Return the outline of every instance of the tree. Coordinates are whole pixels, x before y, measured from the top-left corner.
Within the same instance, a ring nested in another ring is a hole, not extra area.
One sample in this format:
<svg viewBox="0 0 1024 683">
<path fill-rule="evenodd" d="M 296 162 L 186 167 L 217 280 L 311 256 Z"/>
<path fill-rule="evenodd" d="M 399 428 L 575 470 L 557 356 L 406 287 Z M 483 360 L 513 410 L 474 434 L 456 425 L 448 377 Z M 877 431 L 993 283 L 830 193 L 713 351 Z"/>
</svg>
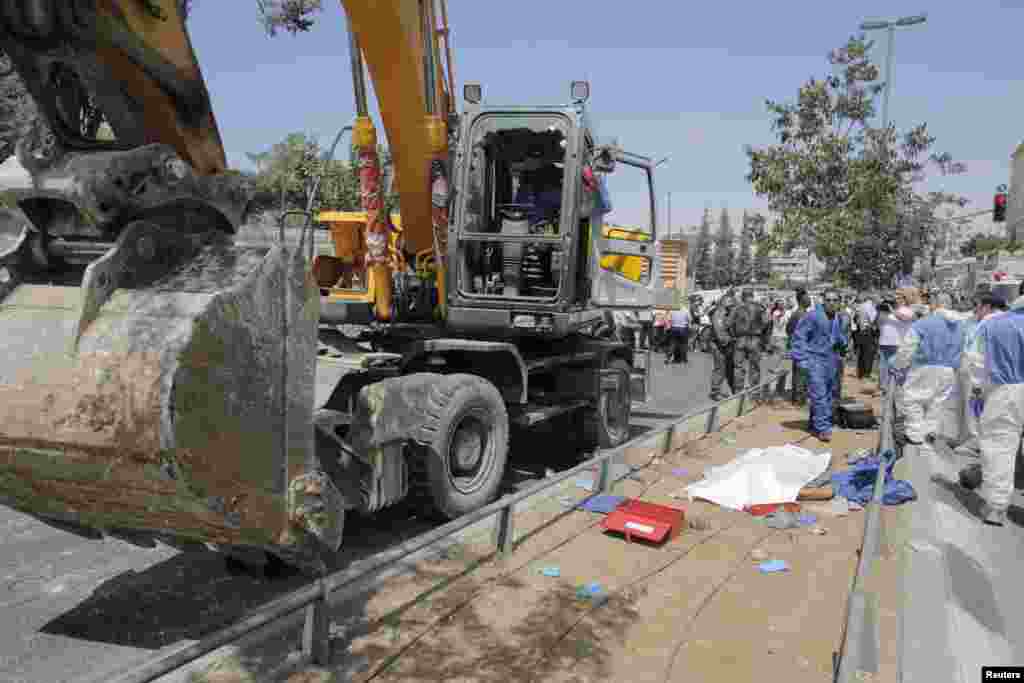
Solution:
<svg viewBox="0 0 1024 683">
<path fill-rule="evenodd" d="M 347 211 L 361 210 L 358 171 L 353 153 L 348 160 L 333 159 L 325 162 L 320 145 L 314 137 L 305 133 L 291 133 L 282 141 L 261 152 L 246 154 L 257 169 L 252 178 L 256 192 L 254 203 L 257 209 L 282 211 L 292 209 L 306 209 L 313 183 L 318 174 L 322 174 L 319 189 L 314 206 L 314 211 L 325 209 Z M 388 168 L 391 162 L 387 151 L 381 147 L 379 151 L 382 168 Z M 397 205 L 397 196 L 392 190 L 384 202 L 394 209 Z"/>
<path fill-rule="evenodd" d="M 734 236 L 728 211 L 724 206 L 720 215 L 718 231 L 715 238 L 714 263 L 714 279 L 718 287 L 727 287 L 735 283 L 735 257 L 733 249 Z"/>
<path fill-rule="evenodd" d="M 778 219 L 772 236 L 777 247 L 797 239 L 811 247 L 833 272 L 842 275 L 857 288 L 885 286 L 908 260 L 912 261 L 930 240 L 935 227 L 934 210 L 945 204 L 966 205 L 965 199 L 946 193 L 918 193 L 914 185 L 923 181 L 930 164 L 944 174 L 963 173 L 965 165 L 953 161 L 950 155 L 932 153 L 935 139 L 922 124 L 900 133 L 893 124 L 883 130 L 868 125 L 875 111 L 874 100 L 884 86 L 876 82 L 880 70 L 867 58 L 871 44 L 856 36 L 828 56 L 833 73 L 820 80 L 812 78 L 800 87 L 795 103 L 766 102 L 778 143 L 760 149 L 746 148 L 750 163 L 749 179 L 758 195 L 766 198 Z M 908 226 L 912 228 L 907 239 L 898 238 Z"/>
<path fill-rule="evenodd" d="M 1009 246 L 1009 240 L 1005 238 L 983 235 L 974 235 L 964 244 L 960 248 L 960 253 L 965 257 L 973 257 L 1005 249 Z"/>
<path fill-rule="evenodd" d="M 713 264 L 711 253 L 712 242 L 711 235 L 711 223 L 710 210 L 706 208 L 699 230 L 693 269 L 695 283 L 702 289 L 710 288 L 714 285 Z"/>
<path fill-rule="evenodd" d="M 747 211 L 743 212 L 739 251 L 736 258 L 735 275 L 736 273 L 736 284 L 750 284 L 755 278 L 755 273 L 752 249 L 753 243 L 753 230 L 750 217 Z"/>
<path fill-rule="evenodd" d="M 767 221 L 762 214 L 755 212 L 750 218 L 750 229 L 751 235 L 756 245 L 754 265 L 754 278 L 759 282 L 767 281 L 771 276 L 771 260 L 772 240 L 766 229 Z"/>
<path fill-rule="evenodd" d="M 274 36 L 278 31 L 283 30 L 294 35 L 303 32 L 309 31 L 315 23 L 313 15 L 323 10 L 322 0 L 257 0 L 257 5 L 262 17 L 262 22 L 269 35 Z"/>
</svg>

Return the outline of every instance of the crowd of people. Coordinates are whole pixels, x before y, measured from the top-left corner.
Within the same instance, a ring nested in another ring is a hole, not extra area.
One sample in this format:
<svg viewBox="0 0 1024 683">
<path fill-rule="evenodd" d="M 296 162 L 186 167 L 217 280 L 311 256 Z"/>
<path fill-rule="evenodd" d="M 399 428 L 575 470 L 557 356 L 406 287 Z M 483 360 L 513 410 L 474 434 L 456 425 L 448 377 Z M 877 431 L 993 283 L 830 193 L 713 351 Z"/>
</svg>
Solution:
<svg viewBox="0 0 1024 683">
<path fill-rule="evenodd" d="M 709 328 L 712 364 L 709 398 L 718 401 L 741 389 L 759 386 L 762 354 L 782 351 L 793 362 L 789 398 L 795 404 L 809 406 L 809 429 L 822 443 L 831 441 L 836 409 L 842 400 L 844 368 L 850 362 L 860 380 L 872 377 L 878 362 L 878 394 L 890 394 L 902 425 L 901 439 L 927 450 L 936 439 L 943 439 L 959 455 L 977 460 L 961 472 L 962 485 L 979 489 L 985 504 L 984 520 L 988 524 L 1003 526 L 1014 485 L 1015 469 L 1024 431 L 1024 284 L 1011 303 L 989 293 L 970 302 L 943 292 L 926 293 L 911 287 L 880 295 L 868 294 L 845 298 L 837 291 L 827 291 L 816 304 L 807 290 L 797 290 L 794 301 L 775 300 L 769 307 L 755 300 L 752 290 L 726 293 L 710 310 L 704 311 L 699 303 L 628 323 L 640 331 L 639 347 L 660 346 L 666 350 L 666 363 L 687 363 L 691 336 L 696 326 Z M 763 400 L 755 389 L 752 400 Z"/>
<path fill-rule="evenodd" d="M 902 439 L 927 451 L 938 438 L 948 443 L 956 454 L 978 460 L 960 473 L 963 486 L 979 489 L 985 503 L 984 522 L 1002 527 L 1014 487 L 1014 475 L 1024 432 L 1024 285 L 1011 303 L 992 295 L 979 296 L 972 311 L 957 311 L 949 293 L 924 294 L 913 288 L 905 288 L 885 297 L 863 296 L 844 302 L 837 291 L 826 292 L 820 305 L 812 306 L 807 292 L 798 292 L 798 301 L 787 322 L 789 354 L 793 362 L 793 401 L 803 403 L 805 390 L 810 403 L 810 430 L 823 442 L 831 441 L 835 407 L 842 394 L 843 367 L 849 351 L 855 352 L 857 377 L 871 377 L 876 356 L 879 363 L 879 391 L 884 395 L 891 392 L 897 416 L 903 422 Z"/>
</svg>

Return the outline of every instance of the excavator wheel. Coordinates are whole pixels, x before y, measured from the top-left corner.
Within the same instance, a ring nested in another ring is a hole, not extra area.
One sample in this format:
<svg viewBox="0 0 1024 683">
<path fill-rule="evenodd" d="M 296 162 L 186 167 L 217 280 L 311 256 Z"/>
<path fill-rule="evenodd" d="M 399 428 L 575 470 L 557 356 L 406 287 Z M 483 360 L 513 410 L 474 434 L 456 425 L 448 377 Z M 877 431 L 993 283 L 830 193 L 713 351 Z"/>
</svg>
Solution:
<svg viewBox="0 0 1024 683">
<path fill-rule="evenodd" d="M 509 437 L 509 421 L 506 406 L 496 387 L 485 379 L 470 374 L 450 374 L 442 377 L 428 392 L 425 409 L 427 420 L 422 429 L 422 446 L 410 458 L 414 491 L 432 516 L 450 520 L 475 510 L 493 501 L 499 493 L 507 461 Z"/>
<path fill-rule="evenodd" d="M 630 432 L 631 403 L 628 386 L 625 395 L 616 396 L 608 392 L 602 392 L 596 408 L 584 409 L 581 414 L 583 437 L 587 446 L 605 449 L 616 447 L 628 440 Z M 605 368 L 625 371 L 628 378 L 631 371 L 630 365 L 624 359 L 611 359 Z"/>
</svg>

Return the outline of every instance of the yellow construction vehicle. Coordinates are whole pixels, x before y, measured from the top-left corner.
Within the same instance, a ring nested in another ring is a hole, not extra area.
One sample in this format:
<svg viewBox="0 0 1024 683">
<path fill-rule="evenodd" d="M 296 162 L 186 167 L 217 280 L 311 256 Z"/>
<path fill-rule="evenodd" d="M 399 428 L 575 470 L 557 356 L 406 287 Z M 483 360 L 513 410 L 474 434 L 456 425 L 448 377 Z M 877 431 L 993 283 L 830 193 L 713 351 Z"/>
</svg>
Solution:
<svg viewBox="0 0 1024 683">
<path fill-rule="evenodd" d="M 657 293 L 653 176 L 651 160 L 598 143 L 584 113 L 590 85 L 575 81 L 567 106 L 486 106 L 480 85 L 465 85 L 463 111 L 456 111 L 446 8 L 434 0 L 346 0 L 357 114 L 352 139 L 359 161 L 363 216 L 333 216 L 336 255 L 311 258 L 312 234 L 263 246 L 233 241 L 251 196 L 242 179 L 225 172 L 224 150 L 177 0 L 6 0 L 0 19 L 1 43 L 54 131 L 55 145 L 20 150 L 31 163 L 36 188 L 16 195 L 18 208 L 0 215 L 0 502 L 73 532 L 96 538 L 105 534 L 142 544 L 204 545 L 244 559 L 266 555 L 317 571 L 340 546 L 346 511 L 373 512 L 415 494 L 441 516 L 454 518 L 496 497 L 506 465 L 509 432 L 568 412 L 577 415 L 581 436 L 607 448 L 627 439 L 634 377 L 632 349 L 590 336 L 605 307 L 647 308 Z M 603 226 L 610 207 L 605 179 L 634 174 L 649 207 L 643 238 L 623 236 Z M 402 216 L 388 216 L 382 199 L 376 130 L 367 113 L 366 69 L 371 76 L 394 165 Z M 85 103 L 104 111 L 113 139 L 87 139 L 80 120 Z M 623 257 L 640 266 L 632 275 L 612 262 Z"/>
</svg>

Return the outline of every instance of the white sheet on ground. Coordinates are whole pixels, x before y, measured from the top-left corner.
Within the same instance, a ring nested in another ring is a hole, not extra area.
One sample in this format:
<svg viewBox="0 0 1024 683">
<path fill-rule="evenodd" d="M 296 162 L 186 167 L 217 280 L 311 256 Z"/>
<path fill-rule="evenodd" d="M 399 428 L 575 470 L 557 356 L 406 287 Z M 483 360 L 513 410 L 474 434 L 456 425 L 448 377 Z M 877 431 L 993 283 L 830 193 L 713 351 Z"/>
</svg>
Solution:
<svg viewBox="0 0 1024 683">
<path fill-rule="evenodd" d="M 816 454 L 794 445 L 788 445 L 750 450 L 726 464 L 706 470 L 705 478 L 685 488 L 691 501 L 700 498 L 734 510 L 742 510 L 744 506 L 771 503 L 795 502 L 801 488 L 825 472 L 830 463 L 830 451 Z"/>
</svg>

